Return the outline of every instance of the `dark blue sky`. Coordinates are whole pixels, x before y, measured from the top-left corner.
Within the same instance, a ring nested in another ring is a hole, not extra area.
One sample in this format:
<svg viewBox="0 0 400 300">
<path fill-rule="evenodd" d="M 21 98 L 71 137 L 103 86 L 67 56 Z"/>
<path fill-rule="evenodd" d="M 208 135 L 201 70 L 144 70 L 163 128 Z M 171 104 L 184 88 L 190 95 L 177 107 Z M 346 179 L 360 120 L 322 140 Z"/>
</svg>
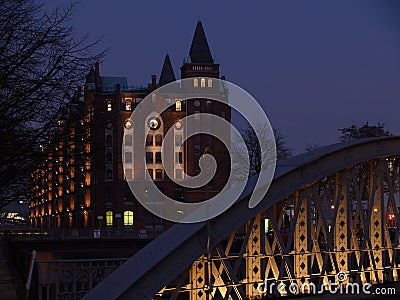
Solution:
<svg viewBox="0 0 400 300">
<path fill-rule="evenodd" d="M 101 67 L 101 74 L 127 76 L 131 85 L 148 84 L 151 74 L 159 75 L 165 53 L 169 53 L 178 78 L 183 58 L 187 56 L 197 20 L 202 20 L 212 53 L 221 65 L 221 75 L 249 91 L 262 105 L 274 126 L 284 134 L 290 147 L 294 148 L 296 153 L 302 152 L 307 144 L 314 143 L 326 144 L 336 142 L 338 135 L 338 128 L 367 121 L 385 123 L 388 130 L 400 135 L 399 113 L 400 109 L 400 3 L 396 1 L 351 1 L 347 0 L 321 1 L 161 1 L 83 0 L 72 21 L 79 33 L 89 32 L 93 38 L 103 36 L 101 47 L 110 49 Z"/>
</svg>

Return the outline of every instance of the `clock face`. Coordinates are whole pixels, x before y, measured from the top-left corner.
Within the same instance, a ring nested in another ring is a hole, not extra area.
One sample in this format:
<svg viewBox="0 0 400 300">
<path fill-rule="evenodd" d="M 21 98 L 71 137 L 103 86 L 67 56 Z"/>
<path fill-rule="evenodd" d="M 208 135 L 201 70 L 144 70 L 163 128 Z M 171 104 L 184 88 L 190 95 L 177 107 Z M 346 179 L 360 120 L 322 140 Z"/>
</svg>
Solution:
<svg viewBox="0 0 400 300">
<path fill-rule="evenodd" d="M 200 105 L 200 101 L 199 100 L 195 100 L 194 103 L 194 104 L 195 107 L 199 107 Z"/>
<path fill-rule="evenodd" d="M 133 125 L 131 120 L 126 120 L 124 124 L 125 128 L 127 129 L 131 129 Z"/>
<path fill-rule="evenodd" d="M 160 121 L 156 118 L 154 117 L 150 119 L 149 118 L 148 125 L 152 130 L 154 130 L 158 129 L 160 125 Z"/>
<path fill-rule="evenodd" d="M 112 122 L 108 122 L 106 126 L 108 128 L 106 129 L 111 129 L 113 127 Z"/>
</svg>

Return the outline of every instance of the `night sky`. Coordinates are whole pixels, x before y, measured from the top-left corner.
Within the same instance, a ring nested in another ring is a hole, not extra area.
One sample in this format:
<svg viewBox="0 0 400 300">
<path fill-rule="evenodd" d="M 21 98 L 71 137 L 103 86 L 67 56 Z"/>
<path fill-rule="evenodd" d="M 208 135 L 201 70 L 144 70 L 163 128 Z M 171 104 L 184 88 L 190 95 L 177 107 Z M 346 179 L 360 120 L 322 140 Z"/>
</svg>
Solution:
<svg viewBox="0 0 400 300">
<path fill-rule="evenodd" d="M 299 153 L 309 144 L 327 144 L 335 142 L 339 134 L 337 129 L 355 123 L 360 125 L 366 121 L 385 123 L 387 129 L 396 134 L 400 134 L 400 125 L 398 121 L 400 106 L 400 3 L 396 1 L 318 1 L 162 1 L 82 0 L 72 22 L 79 34 L 89 33 L 93 39 L 102 36 L 101 47 L 110 49 L 101 66 L 101 75 L 127 76 L 130 85 L 148 85 L 151 74 L 159 75 L 165 54 L 170 54 L 175 73 L 179 78 L 182 61 L 188 54 L 197 19 L 202 21 L 212 53 L 221 65 L 221 75 L 247 90 L 259 101 L 269 117 L 273 127 L 278 128 L 286 136 L 289 146 Z M 46 0 L 53 5 L 57 1 Z"/>
</svg>

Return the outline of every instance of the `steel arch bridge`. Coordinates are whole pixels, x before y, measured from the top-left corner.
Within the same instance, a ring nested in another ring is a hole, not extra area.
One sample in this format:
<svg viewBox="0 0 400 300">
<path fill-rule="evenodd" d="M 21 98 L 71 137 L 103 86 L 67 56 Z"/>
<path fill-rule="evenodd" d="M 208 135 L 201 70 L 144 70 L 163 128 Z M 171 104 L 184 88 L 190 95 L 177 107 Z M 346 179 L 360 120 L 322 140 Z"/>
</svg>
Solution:
<svg viewBox="0 0 400 300">
<path fill-rule="evenodd" d="M 251 177 L 245 190 L 237 202 L 227 211 L 207 223 L 177 224 L 135 255 L 86 295 L 85 299 L 260 299 L 272 296 L 284 296 L 297 291 L 290 288 L 293 283 L 309 292 L 328 288 L 329 282 L 349 287 L 354 283 L 378 283 L 398 281 L 400 265 L 399 229 L 400 137 L 360 140 L 332 145 L 284 161 L 278 165 L 272 185 L 261 203 L 253 209 L 248 209 L 248 200 L 257 179 Z"/>
</svg>

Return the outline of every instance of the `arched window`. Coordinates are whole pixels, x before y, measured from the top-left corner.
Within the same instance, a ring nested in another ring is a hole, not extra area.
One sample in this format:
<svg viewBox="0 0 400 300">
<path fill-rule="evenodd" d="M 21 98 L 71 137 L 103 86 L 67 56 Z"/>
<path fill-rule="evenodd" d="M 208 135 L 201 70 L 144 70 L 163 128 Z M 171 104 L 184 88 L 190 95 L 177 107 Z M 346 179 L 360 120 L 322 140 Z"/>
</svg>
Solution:
<svg viewBox="0 0 400 300">
<path fill-rule="evenodd" d="M 213 86 L 213 82 L 212 79 L 208 79 L 208 87 L 212 87 Z"/>
<path fill-rule="evenodd" d="M 194 80 L 194 87 L 198 87 L 198 80 L 196 77 Z"/>
<path fill-rule="evenodd" d="M 124 211 L 124 225 L 127 226 L 133 226 L 133 211 Z"/>
<path fill-rule="evenodd" d="M 205 87 L 205 80 L 203 77 L 201 80 L 201 87 Z"/>
<path fill-rule="evenodd" d="M 113 212 L 111 211 L 107 211 L 106 214 L 106 226 L 112 226 L 113 224 Z"/>
</svg>

